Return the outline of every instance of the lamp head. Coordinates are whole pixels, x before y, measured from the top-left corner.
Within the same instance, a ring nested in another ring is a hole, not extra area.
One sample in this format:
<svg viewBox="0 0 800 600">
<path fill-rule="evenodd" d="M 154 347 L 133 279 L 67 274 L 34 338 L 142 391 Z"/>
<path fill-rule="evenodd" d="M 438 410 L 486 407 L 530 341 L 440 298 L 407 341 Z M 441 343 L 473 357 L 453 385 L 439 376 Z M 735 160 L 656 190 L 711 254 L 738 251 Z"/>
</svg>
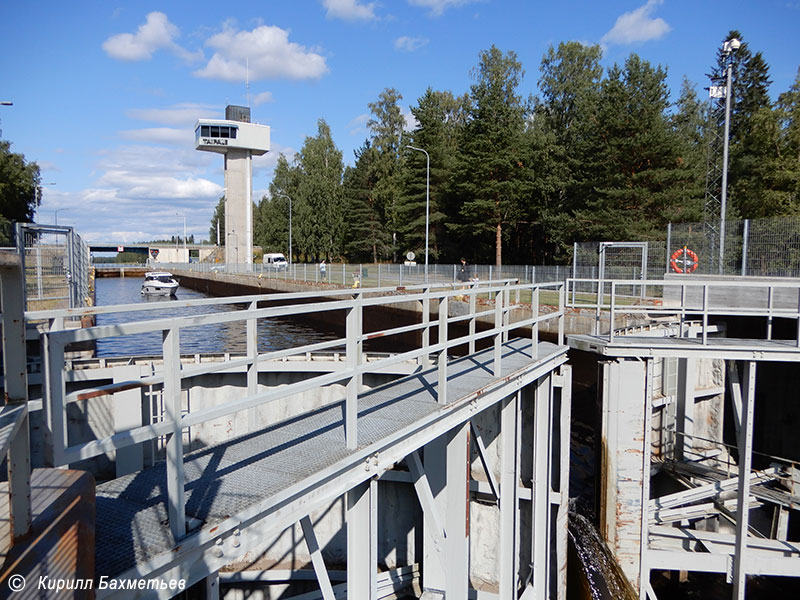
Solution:
<svg viewBox="0 0 800 600">
<path fill-rule="evenodd" d="M 729 54 L 734 51 L 738 50 L 740 48 L 741 44 L 740 40 L 736 38 L 733 38 L 723 43 L 722 49 L 725 54 Z"/>
</svg>

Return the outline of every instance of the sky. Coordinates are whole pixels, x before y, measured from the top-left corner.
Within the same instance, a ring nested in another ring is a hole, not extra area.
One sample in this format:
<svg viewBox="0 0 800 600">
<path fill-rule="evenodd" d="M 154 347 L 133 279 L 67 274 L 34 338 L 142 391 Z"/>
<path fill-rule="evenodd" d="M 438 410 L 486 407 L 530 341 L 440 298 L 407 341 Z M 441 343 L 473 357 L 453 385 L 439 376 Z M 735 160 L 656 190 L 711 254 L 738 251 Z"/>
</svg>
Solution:
<svg viewBox="0 0 800 600">
<path fill-rule="evenodd" d="M 194 150 L 194 122 L 199 118 L 223 118 L 226 104 L 249 105 L 253 122 L 271 126 L 271 152 L 254 159 L 253 198 L 256 202 L 266 193 L 280 152 L 291 160 L 308 136 L 316 135 L 318 119 L 325 118 L 346 164 L 353 164 L 353 153 L 367 138 L 368 103 L 376 101 L 382 89 L 393 87 L 403 95 L 402 108 L 412 128 L 411 108 L 428 88 L 467 93 L 480 52 L 495 45 L 503 51 L 515 51 L 526 72 L 519 93 L 536 95 L 540 61 L 550 46 L 569 41 L 602 45 L 604 67 L 623 63 L 630 52 L 667 69 L 672 99 L 676 101 L 684 76 L 694 83 L 702 96 L 717 49 L 731 29 L 739 29 L 752 51 L 761 51 L 771 71 L 773 99 L 792 85 L 800 65 L 800 0 L 580 0 L 320 0 L 211 2 L 203 0 L 161 2 L 63 1 L 0 2 L 0 101 L 14 104 L 0 107 L 0 129 L 13 150 L 40 165 L 43 197 L 35 222 L 73 226 L 87 241 L 137 242 L 183 235 L 183 227 L 198 240 L 207 237 L 211 218 L 224 186 L 222 155 Z"/>
</svg>

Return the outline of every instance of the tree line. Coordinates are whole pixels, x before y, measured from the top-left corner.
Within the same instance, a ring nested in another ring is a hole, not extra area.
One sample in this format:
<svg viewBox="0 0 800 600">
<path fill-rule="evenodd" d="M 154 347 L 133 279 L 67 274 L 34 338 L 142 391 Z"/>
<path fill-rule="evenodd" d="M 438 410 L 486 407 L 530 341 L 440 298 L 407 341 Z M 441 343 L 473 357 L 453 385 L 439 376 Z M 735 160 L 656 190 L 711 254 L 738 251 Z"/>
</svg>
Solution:
<svg viewBox="0 0 800 600">
<path fill-rule="evenodd" d="M 537 95 L 523 95 L 525 71 L 516 54 L 493 47 L 480 53 L 469 91 L 461 95 L 428 88 L 411 109 L 416 125 L 408 131 L 400 105 L 402 95 L 389 87 L 369 107 L 368 136 L 347 168 L 323 118 L 291 162 L 281 154 L 268 192 L 255 207 L 254 238 L 266 251 L 287 251 L 289 198 L 293 209 L 293 250 L 297 261 L 342 258 L 355 262 L 396 260 L 409 251 L 424 255 L 427 158 L 430 162 L 429 248 L 431 262 L 457 262 L 461 256 L 478 263 L 550 263 L 568 260 L 573 241 L 664 239 L 666 223 L 703 220 L 707 191 L 707 172 L 722 159 L 714 144 L 722 130 L 724 100 L 711 104 L 685 78 L 677 100 L 671 101 L 666 69 L 631 53 L 624 62 L 603 70 L 600 48 L 569 41 L 550 48 L 541 60 Z M 732 55 L 733 83 L 727 218 L 751 218 L 781 216 L 800 213 L 800 70 L 792 86 L 773 102 L 769 95 L 769 68 L 761 53 L 751 50 L 738 31 L 731 31 L 725 39 L 739 38 L 743 45 Z M 718 85 L 724 85 L 726 56 L 720 51 L 708 74 Z"/>
</svg>

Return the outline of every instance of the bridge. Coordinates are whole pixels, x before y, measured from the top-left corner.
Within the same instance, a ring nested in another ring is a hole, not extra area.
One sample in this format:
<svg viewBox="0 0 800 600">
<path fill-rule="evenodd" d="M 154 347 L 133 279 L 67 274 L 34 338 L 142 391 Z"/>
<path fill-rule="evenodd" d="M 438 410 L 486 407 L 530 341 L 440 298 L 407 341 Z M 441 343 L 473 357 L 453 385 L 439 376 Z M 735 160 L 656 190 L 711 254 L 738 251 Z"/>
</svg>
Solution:
<svg viewBox="0 0 800 600">
<path fill-rule="evenodd" d="M 261 579 L 293 581 L 307 577 L 306 563 L 312 566 L 320 598 L 380 598 L 414 588 L 449 597 L 485 596 L 470 586 L 470 569 L 499 570 L 494 593 L 507 597 L 523 584 L 535 598 L 565 595 L 570 376 L 563 336 L 563 311 L 525 311 L 512 301 L 519 292 L 537 305 L 542 289 L 564 299 L 564 283 L 532 285 L 500 280 L 476 285 L 348 290 L 184 301 L 183 305 L 208 307 L 208 314 L 77 329 L 66 328 L 67 321 L 91 314 L 159 309 L 157 303 L 25 313 L 27 323 L 49 322 L 42 334 L 41 376 L 31 373 L 28 385 L 41 385 L 44 458 L 53 471 L 33 470 L 32 503 L 54 486 L 50 473 L 109 455 L 115 459 L 113 478 L 96 484 L 94 582 L 116 582 L 113 587 L 95 588 L 98 597 L 140 597 L 143 589 L 124 589 L 128 582 L 155 582 L 143 595 L 168 598 L 180 591 L 158 582 L 200 583 L 213 598 L 218 593 L 220 569 L 269 551 L 287 527 L 300 533 L 306 549 L 295 565 L 277 560 Z M 153 334 L 162 339 L 162 353 L 143 367 L 128 363 L 112 368 L 111 381 L 92 379 L 69 354 L 72 346 L 114 337 Z M 259 348 L 259 322 L 323 312 L 340 315 L 345 337 L 296 347 L 266 350 Z M 227 326 L 246 338 L 247 352 L 210 361 L 180 355 L 180 337 L 184 328 Z M 416 308 L 419 322 L 389 329 L 363 330 L 365 310 L 402 304 Z M 310 358 L 322 352 L 332 353 L 327 361 L 288 383 L 269 385 L 269 374 L 297 357 Z M 471 555 L 470 521 L 479 517 L 492 523 L 498 559 Z M 374 357 L 364 351 L 370 340 L 411 334 L 420 340 L 413 349 Z M 203 395 L 211 378 L 239 373 L 243 385 L 228 394 Z M 96 411 L 95 422 L 78 432 L 75 427 L 74 411 Z M 345 515 L 335 536 L 327 528 L 331 506 L 339 506 Z M 553 323 L 558 333 L 551 342 L 538 338 L 543 323 Z M 41 561 L 24 573 L 29 581 L 44 572 L 48 561 Z M 341 546 L 344 574 L 327 566 Z M 13 430 L 18 433 L 25 403 L 17 403 Z M 142 403 L 157 403 L 160 409 L 143 418 Z M 491 511 L 469 501 L 476 493 L 484 497 Z M 403 501 L 389 511 L 386 494 Z M 12 502 L 13 523 L 21 523 L 16 510 L 26 511 Z M 12 491 L 26 485 L 12 479 Z M 36 510 L 28 528 L 37 528 Z"/>
</svg>

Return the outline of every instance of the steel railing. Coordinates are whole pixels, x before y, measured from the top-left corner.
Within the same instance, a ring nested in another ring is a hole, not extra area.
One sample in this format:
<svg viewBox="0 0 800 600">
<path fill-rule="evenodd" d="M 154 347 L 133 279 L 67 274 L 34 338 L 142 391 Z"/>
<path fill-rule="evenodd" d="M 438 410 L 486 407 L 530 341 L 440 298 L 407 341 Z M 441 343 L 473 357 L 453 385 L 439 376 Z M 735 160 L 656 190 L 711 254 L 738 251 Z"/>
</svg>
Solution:
<svg viewBox="0 0 800 600">
<path fill-rule="evenodd" d="M 715 316 L 735 316 L 762 317 L 766 319 L 766 340 L 772 340 L 773 324 L 775 318 L 792 319 L 796 321 L 796 344 L 800 348 L 800 281 L 753 281 L 741 280 L 733 281 L 705 280 L 694 278 L 690 280 L 624 280 L 566 279 L 567 306 L 571 308 L 594 308 L 596 312 L 596 327 L 595 334 L 599 335 L 601 312 L 608 311 L 609 329 L 606 334 L 610 342 L 615 338 L 615 320 L 618 316 L 628 314 L 639 314 L 647 317 L 673 315 L 679 318 L 681 337 L 689 320 L 698 321 L 702 324 L 702 344 L 707 345 L 709 318 Z M 620 288 L 628 290 L 642 285 L 649 292 L 645 300 L 633 299 L 628 295 L 617 293 Z M 589 285 L 596 291 L 588 296 L 584 292 Z"/>
<path fill-rule="evenodd" d="M 247 309 L 77 329 L 62 329 L 64 319 L 87 313 L 153 310 L 177 303 L 155 303 L 26 313 L 27 320 L 49 320 L 52 328 L 42 334 L 44 386 L 43 397 L 47 453 L 54 466 L 64 465 L 168 435 L 166 453 L 170 526 L 176 540 L 185 535 L 185 498 L 183 464 L 183 430 L 210 420 L 257 407 L 314 388 L 339 383 L 345 385 L 343 420 L 347 447 L 354 450 L 358 445 L 357 398 L 363 375 L 404 361 L 417 360 L 423 368 L 435 366 L 431 356 L 436 355 L 437 382 L 436 401 L 448 403 L 447 364 L 448 349 L 465 345 L 472 354 L 479 340 L 490 339 L 493 347 L 494 375 L 499 376 L 502 363 L 502 344 L 514 329 L 531 327 L 532 360 L 537 358 L 540 325 L 546 321 L 556 321 L 559 345 L 563 343 L 564 327 L 565 283 L 521 284 L 511 280 L 440 286 L 422 285 L 403 288 L 336 290 L 306 294 L 279 294 L 187 301 L 182 304 L 194 306 L 247 305 Z M 140 379 L 66 392 L 65 350 L 72 343 L 154 332 L 161 333 L 163 369 Z M 164 420 L 83 443 L 71 444 L 67 432 L 67 404 L 152 385 L 161 385 L 165 409 Z M 345 334 L 343 338 L 262 353 L 258 353 L 258 320 L 342 310 L 345 315 Z M 179 347 L 182 328 L 199 327 L 244 321 L 248 355 L 220 362 L 182 366 Z M 345 368 L 266 391 L 257 391 L 258 362 L 336 348 L 345 348 Z M 182 406 L 181 389 L 186 380 L 236 367 L 246 368 L 247 395 L 214 406 L 188 410 Z M 364 308 L 412 303 L 421 313 L 420 323 L 369 332 L 363 332 Z M 362 344 L 372 338 L 420 332 L 420 347 L 366 363 Z M 540 291 L 558 294 L 558 310 L 539 315 Z M 530 299 L 530 316 L 512 321 L 511 314 L 524 306 L 520 301 Z M 466 323 L 468 334 L 450 339 L 450 328 L 457 323 Z M 460 301 L 468 307 L 464 314 L 450 316 L 449 304 Z M 483 331 L 476 330 L 480 318 L 489 320 L 493 326 Z M 492 297 L 488 307 L 477 302 L 480 294 Z M 286 304 L 259 308 L 259 303 L 278 300 Z M 438 327 L 437 340 L 431 340 L 432 327 Z M 435 320 L 430 318 L 434 308 Z"/>
</svg>

